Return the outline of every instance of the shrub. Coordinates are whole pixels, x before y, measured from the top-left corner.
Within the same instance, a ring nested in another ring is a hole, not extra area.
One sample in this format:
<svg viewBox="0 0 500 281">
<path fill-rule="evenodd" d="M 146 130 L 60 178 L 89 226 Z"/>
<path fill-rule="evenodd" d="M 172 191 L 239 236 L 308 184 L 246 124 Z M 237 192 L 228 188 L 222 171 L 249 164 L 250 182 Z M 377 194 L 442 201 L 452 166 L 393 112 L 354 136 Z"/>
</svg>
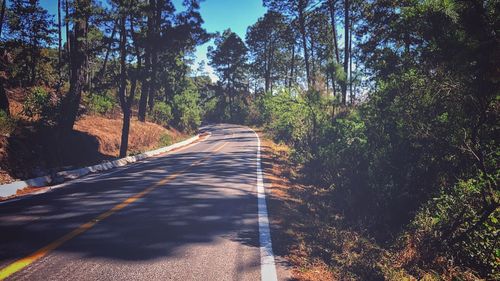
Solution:
<svg viewBox="0 0 500 281">
<path fill-rule="evenodd" d="M 163 147 L 171 145 L 173 142 L 172 137 L 168 134 L 162 134 L 159 141 L 160 146 Z"/>
<path fill-rule="evenodd" d="M 87 106 L 88 106 L 90 112 L 97 114 L 104 115 L 112 111 L 114 107 L 116 102 L 113 98 L 106 94 L 104 95 L 91 95 L 89 98 Z"/>
<path fill-rule="evenodd" d="M 192 131 L 198 128 L 201 123 L 201 109 L 199 103 L 199 94 L 193 83 L 189 83 L 187 87 L 180 93 L 174 96 L 173 103 L 174 120 L 178 128 L 184 131 Z"/>
<path fill-rule="evenodd" d="M 151 113 L 151 117 L 152 121 L 163 126 L 168 126 L 168 125 L 172 119 L 172 111 L 170 106 L 164 102 L 156 102 L 153 109 Z"/>
<path fill-rule="evenodd" d="M 441 245 L 444 251 L 449 252 L 459 264 L 464 264 L 480 270 L 494 279 L 500 278 L 500 265 L 498 261 L 500 257 L 500 251 L 498 245 L 498 238 L 500 226 L 500 209 L 495 206 L 494 198 L 500 195 L 498 190 L 490 190 L 490 186 L 496 184 L 494 179 L 481 175 L 477 177 L 460 181 L 450 190 L 442 190 L 441 194 L 431 200 L 420 210 L 412 224 L 412 229 L 419 235 L 420 247 L 420 252 L 433 256 L 435 252 L 435 245 Z M 494 176 L 498 178 L 498 174 Z"/>
<path fill-rule="evenodd" d="M 38 117 L 43 120 L 46 119 L 50 119 L 55 111 L 54 106 L 51 100 L 51 94 L 45 88 L 41 87 L 34 87 L 29 90 L 26 99 L 23 104 L 22 114 L 23 114 L 31 119 Z"/>
<path fill-rule="evenodd" d="M 16 126 L 16 124 L 15 120 L 8 115 L 7 114 L 5 111 L 1 110 L 0 111 L 0 134 L 3 135 L 7 135 L 12 133 Z"/>
</svg>

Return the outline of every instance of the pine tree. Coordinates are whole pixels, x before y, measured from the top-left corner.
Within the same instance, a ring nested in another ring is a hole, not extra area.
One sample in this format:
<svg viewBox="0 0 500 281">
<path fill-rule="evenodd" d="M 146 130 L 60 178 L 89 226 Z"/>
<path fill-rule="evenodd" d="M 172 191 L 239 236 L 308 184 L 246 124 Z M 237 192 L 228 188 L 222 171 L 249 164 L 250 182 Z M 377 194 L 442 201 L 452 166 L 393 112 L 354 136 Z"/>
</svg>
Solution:
<svg viewBox="0 0 500 281">
<path fill-rule="evenodd" d="M 8 32 L 7 36 L 14 44 L 22 49 L 21 53 L 15 59 L 22 64 L 25 71 L 23 71 L 27 77 L 26 81 L 31 85 L 36 85 L 38 76 L 37 69 L 38 64 L 42 58 L 41 53 L 42 48 L 50 46 L 53 41 L 52 33 L 54 24 L 53 20 L 53 16 L 49 15 L 47 10 L 40 6 L 39 0 L 13 0 L 9 6 Z"/>
<path fill-rule="evenodd" d="M 87 37 L 88 29 L 88 23 L 92 6 L 91 5 L 91 0 L 75 0 L 74 5 L 74 11 L 72 16 L 73 24 L 73 29 L 72 36 L 70 40 L 71 44 L 70 51 L 70 87 L 69 91 L 64 98 L 61 104 L 61 111 L 59 123 L 60 128 L 64 131 L 71 131 L 76 120 L 82 93 L 85 86 L 86 73 L 85 72 L 88 58 L 87 41 L 84 39 Z"/>
</svg>

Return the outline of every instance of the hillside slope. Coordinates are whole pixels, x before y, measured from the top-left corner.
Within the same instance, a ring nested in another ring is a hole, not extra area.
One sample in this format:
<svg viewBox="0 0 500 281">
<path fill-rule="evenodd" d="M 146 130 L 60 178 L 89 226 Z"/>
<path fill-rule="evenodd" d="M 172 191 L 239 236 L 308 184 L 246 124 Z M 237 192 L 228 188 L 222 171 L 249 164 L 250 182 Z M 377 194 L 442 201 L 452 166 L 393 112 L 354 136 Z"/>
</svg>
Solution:
<svg viewBox="0 0 500 281">
<path fill-rule="evenodd" d="M 47 128 L 27 120 L 22 115 L 22 95 L 11 93 L 10 98 L 11 113 L 18 119 L 18 125 L 12 133 L 5 135 L 0 135 L 0 183 L 6 183 L 19 179 L 23 179 L 45 175 L 58 171 L 97 163 L 117 157 L 119 152 L 122 122 L 119 113 L 112 116 L 83 115 L 76 123 L 73 132 L 64 135 L 56 134 L 53 129 Z M 129 154 L 135 154 L 170 144 L 186 137 L 184 134 L 174 129 L 164 127 L 150 122 L 140 122 L 133 118 L 131 125 L 131 129 L 129 137 Z"/>
</svg>

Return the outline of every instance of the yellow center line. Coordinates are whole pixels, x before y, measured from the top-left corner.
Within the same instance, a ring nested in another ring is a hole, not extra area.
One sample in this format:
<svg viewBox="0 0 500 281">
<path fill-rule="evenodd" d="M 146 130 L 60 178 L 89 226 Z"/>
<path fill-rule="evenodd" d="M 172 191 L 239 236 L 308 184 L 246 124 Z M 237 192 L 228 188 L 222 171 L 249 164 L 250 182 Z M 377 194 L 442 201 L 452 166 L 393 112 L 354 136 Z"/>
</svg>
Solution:
<svg viewBox="0 0 500 281">
<path fill-rule="evenodd" d="M 35 252 L 8 265 L 0 270 L 0 280 L 4 280 L 13 274 L 20 271 L 34 262 L 44 257 L 54 250 L 70 240 L 85 232 L 95 226 L 100 221 L 105 219 L 126 207 L 149 193 L 155 189 L 163 185 L 172 180 L 192 167 L 197 165 L 206 160 L 209 156 L 203 158 L 192 163 L 187 167 L 173 174 L 167 176 L 156 183 L 128 198 L 107 211 L 99 215 L 93 219 L 81 225 L 77 228 Z M 221 150 L 227 143 L 226 141 L 211 153 L 215 153 Z"/>
</svg>

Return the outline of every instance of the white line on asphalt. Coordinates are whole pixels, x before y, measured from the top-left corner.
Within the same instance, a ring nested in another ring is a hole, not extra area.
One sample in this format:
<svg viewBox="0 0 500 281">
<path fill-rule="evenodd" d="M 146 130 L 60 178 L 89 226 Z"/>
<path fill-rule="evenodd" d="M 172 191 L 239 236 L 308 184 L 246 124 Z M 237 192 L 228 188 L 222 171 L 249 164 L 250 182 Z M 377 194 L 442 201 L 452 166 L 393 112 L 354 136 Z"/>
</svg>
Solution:
<svg viewBox="0 0 500 281">
<path fill-rule="evenodd" d="M 257 138 L 257 182 L 258 204 L 259 239 L 260 243 L 261 269 L 261 281 L 277 281 L 277 276 L 274 255 L 273 253 L 271 236 L 266 201 L 266 193 L 263 182 L 263 178 L 261 164 L 260 139 L 257 133 L 252 129 Z"/>
</svg>

